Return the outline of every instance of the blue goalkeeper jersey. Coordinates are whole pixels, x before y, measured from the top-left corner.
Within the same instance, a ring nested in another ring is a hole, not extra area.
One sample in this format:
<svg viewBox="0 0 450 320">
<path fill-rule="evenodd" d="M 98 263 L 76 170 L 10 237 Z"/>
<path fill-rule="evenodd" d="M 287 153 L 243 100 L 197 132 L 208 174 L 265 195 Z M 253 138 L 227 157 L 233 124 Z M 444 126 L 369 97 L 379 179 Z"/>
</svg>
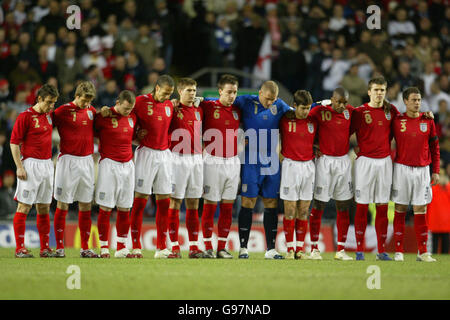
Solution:
<svg viewBox="0 0 450 320">
<path fill-rule="evenodd" d="M 283 115 L 288 111 L 293 109 L 281 99 L 278 99 L 267 109 L 261 104 L 257 95 L 241 95 L 236 98 L 234 104 L 241 109 L 243 126 L 246 133 L 246 138 L 248 142 L 245 147 L 245 164 L 255 164 L 253 160 L 256 157 L 257 164 L 267 165 L 274 151 L 274 155 L 278 160 L 278 155 L 276 155 L 279 133 L 279 123 Z M 256 136 L 252 135 L 255 132 Z M 252 154 L 254 158 L 252 160 Z"/>
</svg>

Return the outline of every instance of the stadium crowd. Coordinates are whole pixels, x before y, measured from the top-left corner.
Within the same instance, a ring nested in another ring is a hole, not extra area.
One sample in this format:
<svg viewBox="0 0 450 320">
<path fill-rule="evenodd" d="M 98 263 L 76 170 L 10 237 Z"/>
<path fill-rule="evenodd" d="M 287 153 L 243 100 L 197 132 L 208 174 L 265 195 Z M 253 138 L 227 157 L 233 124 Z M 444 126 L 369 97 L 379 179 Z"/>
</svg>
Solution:
<svg viewBox="0 0 450 320">
<path fill-rule="evenodd" d="M 0 183 L 0 219 L 12 217 L 15 205 L 12 197 L 15 180 L 15 168 L 9 146 L 11 132 L 17 115 L 35 102 L 37 89 L 44 83 L 54 84 L 61 94 L 55 106 L 71 101 L 77 84 L 84 79 L 94 82 L 98 94 L 92 106 L 113 105 L 119 91 L 125 89 L 141 94 L 152 90 L 159 75 L 168 73 L 176 77 L 190 74 L 203 67 L 233 67 L 250 73 L 257 62 L 260 47 L 266 33 L 270 34 L 272 46 L 272 79 L 279 81 L 292 93 L 299 88 L 309 90 L 315 100 L 328 99 L 335 88 L 341 85 L 350 92 L 350 104 L 358 106 L 367 101 L 367 81 L 380 73 L 388 80 L 387 98 L 402 112 L 406 111 L 400 94 L 406 87 L 418 86 L 423 94 L 423 111 L 434 112 L 440 140 L 442 175 L 448 177 L 450 173 L 450 7 L 445 0 L 370 1 L 332 0 L 226 0 L 87 0 L 75 1 L 81 8 L 81 25 L 79 30 L 69 30 L 66 25 L 67 9 L 74 1 L 62 0 L 4 0 L 0 8 Z M 381 8 L 381 30 L 368 30 L 366 9 L 373 3 Z M 252 85 L 242 79 L 241 88 Z M 54 157 L 59 151 L 54 147 Z"/>
</svg>

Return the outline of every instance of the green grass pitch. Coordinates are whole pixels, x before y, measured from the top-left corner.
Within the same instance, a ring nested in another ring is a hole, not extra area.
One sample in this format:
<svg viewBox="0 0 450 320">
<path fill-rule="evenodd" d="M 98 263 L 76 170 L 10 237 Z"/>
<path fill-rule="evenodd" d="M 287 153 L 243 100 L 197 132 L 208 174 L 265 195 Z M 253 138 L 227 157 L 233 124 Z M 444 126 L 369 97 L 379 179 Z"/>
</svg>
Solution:
<svg viewBox="0 0 450 320">
<path fill-rule="evenodd" d="M 62 259 L 18 259 L 14 258 L 14 249 L 0 249 L 0 299 L 99 299 L 214 300 L 285 300 L 326 299 L 438 299 L 448 300 L 450 296 L 450 255 L 433 255 L 438 261 L 434 263 L 416 262 L 413 254 L 405 254 L 405 262 L 395 262 L 375 261 L 375 255 L 368 253 L 365 261 L 334 261 L 332 252 L 323 254 L 324 260 L 320 261 L 284 260 L 264 260 L 264 253 L 251 253 L 249 260 L 239 260 L 235 251 L 233 260 L 200 260 L 187 258 L 187 252 L 183 252 L 183 259 L 171 260 L 157 260 L 153 258 L 154 251 L 144 251 L 144 259 L 82 259 L 78 257 L 78 250 L 72 249 L 66 250 L 67 257 Z M 67 289 L 68 280 L 73 274 L 65 273 L 70 265 L 79 266 L 81 289 Z M 380 289 L 369 289 L 367 283 L 376 284 L 372 269 L 374 265 L 379 267 Z M 38 249 L 33 249 L 34 256 L 38 255 Z"/>
</svg>

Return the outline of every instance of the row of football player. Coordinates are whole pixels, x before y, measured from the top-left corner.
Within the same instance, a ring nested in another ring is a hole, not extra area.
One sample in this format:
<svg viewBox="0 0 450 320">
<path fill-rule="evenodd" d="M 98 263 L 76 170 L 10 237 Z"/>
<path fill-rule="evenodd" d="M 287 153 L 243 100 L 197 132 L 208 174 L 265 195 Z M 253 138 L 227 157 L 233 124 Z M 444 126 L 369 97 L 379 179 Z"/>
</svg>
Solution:
<svg viewBox="0 0 450 320">
<path fill-rule="evenodd" d="M 404 227 L 404 213 L 409 202 L 414 205 L 419 248 L 419 259 L 433 261 L 423 245 L 425 203 L 431 201 L 430 178 L 423 174 L 431 160 L 428 147 L 432 149 L 433 169 L 439 168 L 439 152 L 436 141 L 433 122 L 419 113 L 421 93 L 414 89 L 405 90 L 405 101 L 414 100 L 406 115 L 399 115 L 394 106 L 385 103 L 386 82 L 381 78 L 371 80 L 368 91 L 371 101 L 357 109 L 347 105 L 348 94 L 340 88 L 333 93 L 330 105 L 317 105 L 309 112 L 312 101 L 310 93 L 300 90 L 296 92 L 293 109 L 278 98 L 278 88 L 273 81 L 263 83 L 258 96 L 237 96 L 237 79 L 225 74 L 218 83 L 220 100 L 202 102 L 199 109 L 193 105 L 197 85 L 193 79 L 181 79 L 177 85 L 181 104 L 177 110 L 177 116 L 173 117 L 173 105 L 169 98 L 174 89 L 174 81 L 168 76 L 161 76 L 153 93 L 138 97 L 132 114 L 133 97 L 124 100 L 122 96 L 107 118 L 97 117 L 104 125 L 100 131 L 100 151 L 102 158 L 99 169 L 99 181 L 95 197 L 100 206 L 99 227 L 102 250 L 100 256 L 109 257 L 107 238 L 109 227 L 109 214 L 114 206 L 118 207 L 118 249 L 116 256 L 141 257 L 140 234 L 143 208 L 152 191 L 156 194 L 157 204 L 156 220 L 158 235 L 156 258 L 174 258 L 181 257 L 177 241 L 178 213 L 182 199 L 186 198 L 187 211 L 186 220 L 190 243 L 190 257 L 213 257 L 211 238 L 217 201 L 221 201 L 217 257 L 230 258 L 225 246 L 231 220 L 231 208 L 236 195 L 240 168 L 235 149 L 232 156 L 227 158 L 212 154 L 220 164 L 202 166 L 201 151 L 192 147 L 190 154 L 173 161 L 178 155 L 169 151 L 169 127 L 190 130 L 195 141 L 194 122 L 203 120 L 203 128 L 237 129 L 241 117 L 245 128 L 280 128 L 282 140 L 283 170 L 270 175 L 261 174 L 266 164 L 242 164 L 242 206 L 239 216 L 239 230 L 241 242 L 239 258 L 248 258 L 247 245 L 251 222 L 251 212 L 258 194 L 262 195 L 265 206 L 264 223 L 267 245 L 266 259 L 284 258 L 274 250 L 276 232 L 276 200 L 278 191 L 285 202 L 284 228 L 288 245 L 288 258 L 321 258 L 317 246 L 321 215 L 326 202 L 331 198 L 337 200 L 338 214 L 338 251 L 335 258 L 342 260 L 351 259 L 344 251 L 348 225 L 348 200 L 354 196 L 347 153 L 349 136 L 355 131 L 358 139 L 359 156 L 355 164 L 355 198 L 358 205 L 355 225 L 358 247 L 357 260 L 364 259 L 363 244 L 368 202 L 378 203 L 376 221 L 379 252 L 376 259 L 390 260 L 384 249 L 387 227 L 387 210 L 392 178 L 392 163 L 389 156 L 391 129 L 395 132 L 395 118 L 399 124 L 399 132 L 415 141 L 404 146 L 421 146 L 427 151 L 397 153 L 393 196 L 400 196 L 396 208 L 397 231 Z M 93 99 L 92 86 L 85 82 L 76 93 L 74 101 L 59 108 L 50 116 L 43 110 L 49 126 L 54 121 L 61 135 L 61 155 L 57 163 L 54 196 L 59 202 L 55 213 L 56 255 L 46 246 L 44 234 L 41 251 L 42 256 L 64 256 L 63 236 L 68 204 L 77 200 L 80 205 L 79 221 L 82 241 L 81 256 L 94 257 L 98 256 L 87 247 L 90 227 L 90 202 L 88 196 L 93 194 L 93 184 L 86 173 L 92 171 L 93 128 L 94 110 L 89 110 L 89 100 Z M 30 194 L 30 188 L 20 187 L 22 164 L 15 155 L 19 181 L 17 195 L 19 202 L 15 223 L 17 248 L 15 256 L 30 256 L 29 252 L 23 247 L 22 226 L 21 220 L 33 203 L 38 203 L 38 229 L 49 230 L 48 216 L 37 198 L 49 192 Z M 133 240 L 133 252 L 129 253 L 124 244 L 129 227 L 130 187 L 134 170 L 131 149 L 132 132 L 136 121 L 146 133 L 135 155 L 135 195 L 131 217 L 131 233 Z M 396 188 L 396 176 L 404 178 L 396 165 L 406 166 L 405 170 L 421 168 L 421 186 L 425 193 L 410 194 L 418 188 Z M 314 192 L 314 201 L 310 219 L 312 250 L 310 257 L 304 254 L 302 249 L 307 220 L 308 208 Z M 206 251 L 198 250 L 198 199 L 203 195 L 205 202 L 202 219 L 202 227 Z M 38 96 L 38 104 L 26 111 L 38 113 L 46 103 L 51 105 L 52 98 Z M 312 147 L 317 135 L 321 155 L 316 162 L 317 171 L 311 161 L 314 156 Z M 172 252 L 165 247 L 167 229 L 172 243 Z M 38 115 L 34 114 L 29 122 L 39 129 Z M 396 259 L 401 260 L 402 244 L 397 246 Z M 294 228 L 298 237 L 294 254 L 293 232 Z M 12 146 L 29 139 L 11 139 Z M 24 159 L 47 159 L 27 156 L 21 146 Z M 35 199 L 23 207 L 28 196 Z M 170 181 L 172 174 L 175 178 L 173 191 Z M 433 180 L 438 177 L 434 171 Z M 426 145 L 430 136 L 430 146 Z"/>
</svg>

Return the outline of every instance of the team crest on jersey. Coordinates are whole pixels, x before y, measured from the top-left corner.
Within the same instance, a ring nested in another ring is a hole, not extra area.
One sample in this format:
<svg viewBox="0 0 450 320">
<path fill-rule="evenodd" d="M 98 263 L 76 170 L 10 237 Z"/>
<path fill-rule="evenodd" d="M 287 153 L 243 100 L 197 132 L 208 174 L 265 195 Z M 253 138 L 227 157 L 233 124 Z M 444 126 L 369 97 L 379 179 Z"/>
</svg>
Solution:
<svg viewBox="0 0 450 320">
<path fill-rule="evenodd" d="M 314 127 L 313 123 L 308 122 L 307 124 L 308 132 L 312 134 L 314 131 Z"/>
<path fill-rule="evenodd" d="M 47 115 L 46 117 L 48 121 L 49 124 L 52 125 L 52 120 L 50 115 Z"/>
<path fill-rule="evenodd" d="M 237 112 L 236 111 L 232 111 L 233 117 L 235 120 L 239 120 L 239 116 Z"/>
<path fill-rule="evenodd" d="M 348 109 L 344 110 L 343 114 L 344 114 L 345 119 L 348 120 L 350 119 L 350 115 L 348 110 L 346 110 Z"/>
<path fill-rule="evenodd" d="M 392 120 L 391 119 L 391 113 L 389 112 L 390 113 L 385 113 L 385 116 L 388 121 Z"/>
<path fill-rule="evenodd" d="M 166 106 L 165 109 L 166 116 L 169 117 L 171 116 L 171 111 L 170 107 Z"/>
<path fill-rule="evenodd" d="M 131 128 L 134 128 L 134 122 L 132 118 L 128 118 L 128 121 Z"/>
<path fill-rule="evenodd" d="M 277 114 L 277 109 L 276 105 L 271 105 L 269 108 L 272 114 L 275 115 Z"/>
<path fill-rule="evenodd" d="M 427 124 L 428 123 L 420 123 L 420 131 L 423 132 L 427 132 L 428 127 Z"/>
<path fill-rule="evenodd" d="M 95 119 L 94 118 L 93 114 L 91 110 L 88 110 L 87 113 L 89 119 L 91 120 Z"/>
<path fill-rule="evenodd" d="M 201 117 L 199 112 L 197 111 L 195 111 L 195 117 L 197 121 L 201 121 Z"/>
</svg>

